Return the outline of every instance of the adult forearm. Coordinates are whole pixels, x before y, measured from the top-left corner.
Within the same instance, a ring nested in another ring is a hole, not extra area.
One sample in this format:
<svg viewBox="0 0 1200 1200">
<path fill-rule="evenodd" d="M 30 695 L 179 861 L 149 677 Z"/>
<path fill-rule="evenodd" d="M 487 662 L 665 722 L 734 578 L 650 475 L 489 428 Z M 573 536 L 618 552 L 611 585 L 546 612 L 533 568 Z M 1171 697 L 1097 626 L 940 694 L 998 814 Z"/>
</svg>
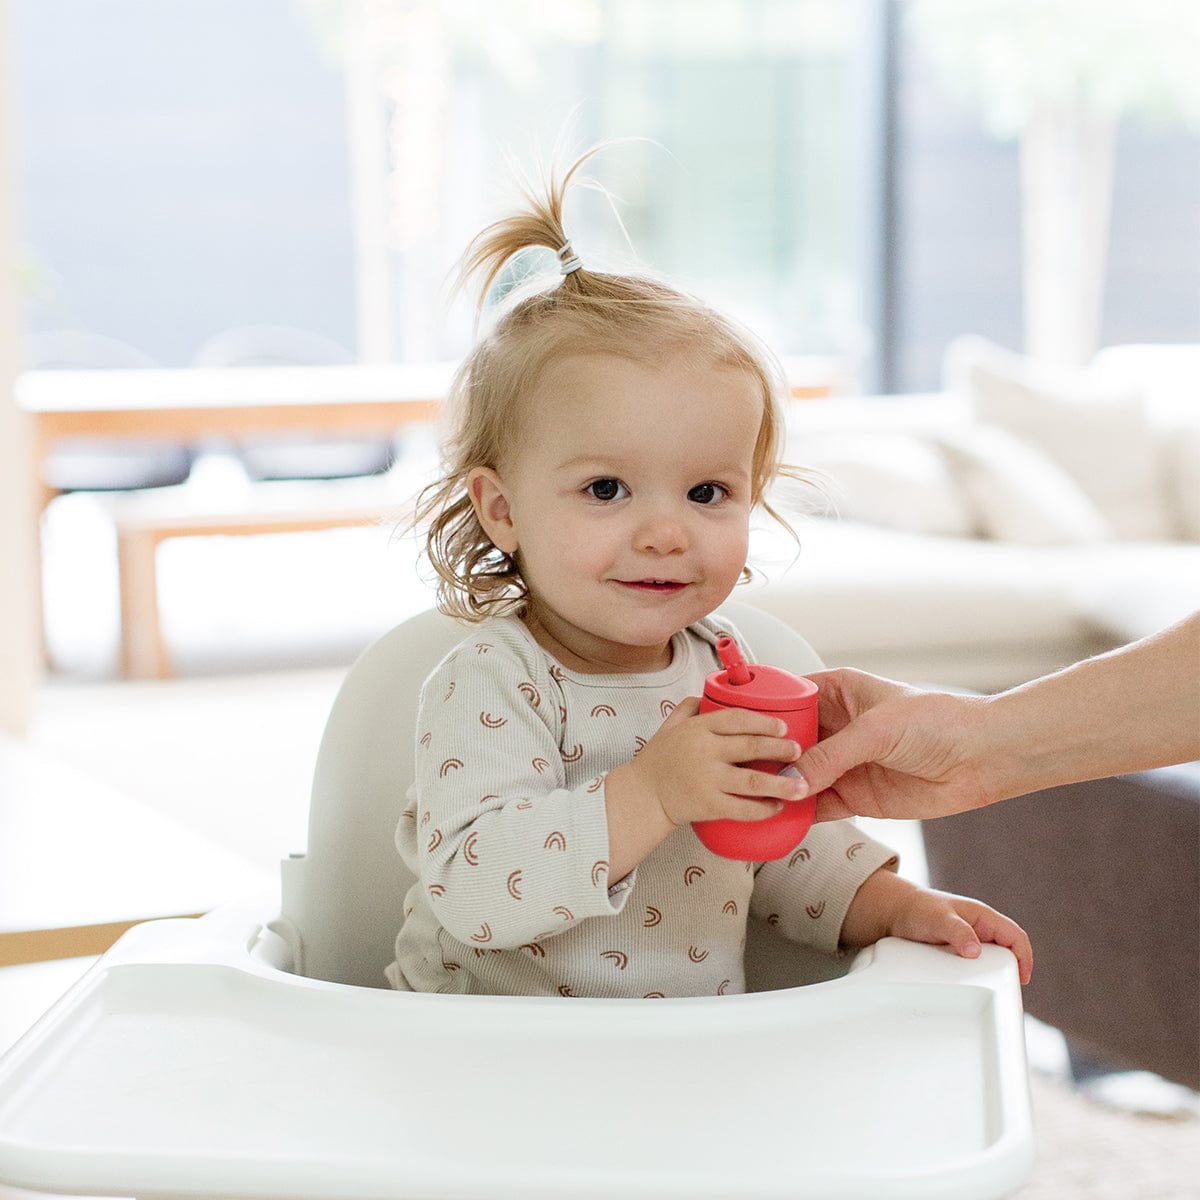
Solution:
<svg viewBox="0 0 1200 1200">
<path fill-rule="evenodd" d="M 1171 764 L 1200 757 L 1200 611 L 1160 633 L 990 698 L 978 731 L 983 743 L 977 755 L 986 793 L 997 800 L 1056 785 Z"/>
</svg>

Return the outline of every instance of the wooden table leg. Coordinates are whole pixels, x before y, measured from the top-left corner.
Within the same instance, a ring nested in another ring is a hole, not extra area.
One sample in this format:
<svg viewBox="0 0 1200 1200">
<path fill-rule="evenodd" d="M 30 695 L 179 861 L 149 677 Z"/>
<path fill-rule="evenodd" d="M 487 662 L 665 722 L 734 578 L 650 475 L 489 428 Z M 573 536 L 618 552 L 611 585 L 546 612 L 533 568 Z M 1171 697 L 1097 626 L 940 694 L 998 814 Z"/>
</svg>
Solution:
<svg viewBox="0 0 1200 1200">
<path fill-rule="evenodd" d="M 156 556 L 160 538 L 155 531 L 137 530 L 118 530 L 118 560 L 120 603 L 120 662 L 122 674 L 128 678 L 147 679 L 165 679 L 172 676 L 162 637 L 157 591 Z"/>
<path fill-rule="evenodd" d="M 32 584 L 37 637 L 43 664 L 48 668 L 53 666 L 46 635 L 44 583 L 43 522 L 49 505 L 61 492 L 45 482 L 45 465 L 49 452 L 49 443 L 45 437 L 40 423 L 36 419 L 31 422 L 30 440 L 32 452 L 31 479 L 33 494 L 33 551 Z"/>
</svg>

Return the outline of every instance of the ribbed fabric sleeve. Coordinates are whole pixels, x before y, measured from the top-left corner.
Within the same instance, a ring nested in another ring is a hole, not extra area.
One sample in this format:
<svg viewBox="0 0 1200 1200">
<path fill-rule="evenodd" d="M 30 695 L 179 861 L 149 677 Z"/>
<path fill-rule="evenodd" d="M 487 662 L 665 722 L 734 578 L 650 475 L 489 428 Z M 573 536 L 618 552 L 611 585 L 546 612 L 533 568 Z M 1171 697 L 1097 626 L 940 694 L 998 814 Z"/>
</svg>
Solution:
<svg viewBox="0 0 1200 1200">
<path fill-rule="evenodd" d="M 406 832 L 400 847 L 425 885 L 431 908 L 446 931 L 465 944 L 506 950 L 560 932 L 589 917 L 613 914 L 622 904 L 608 898 L 607 824 L 602 775 L 568 782 L 568 765 L 579 758 L 559 745 L 562 718 L 561 691 L 542 658 L 524 640 L 498 637 L 499 630 L 483 634 L 451 655 L 428 681 L 421 703 L 416 772 L 417 807 L 406 809 L 405 820 L 416 828 Z"/>
<path fill-rule="evenodd" d="M 848 909 L 860 885 L 880 867 L 897 868 L 898 856 L 890 849 L 866 835 L 850 821 L 814 824 L 798 848 L 787 857 L 762 865 L 758 871 L 751 906 L 752 914 L 767 921 L 788 939 L 832 955 L 839 954 L 839 936 Z"/>
</svg>

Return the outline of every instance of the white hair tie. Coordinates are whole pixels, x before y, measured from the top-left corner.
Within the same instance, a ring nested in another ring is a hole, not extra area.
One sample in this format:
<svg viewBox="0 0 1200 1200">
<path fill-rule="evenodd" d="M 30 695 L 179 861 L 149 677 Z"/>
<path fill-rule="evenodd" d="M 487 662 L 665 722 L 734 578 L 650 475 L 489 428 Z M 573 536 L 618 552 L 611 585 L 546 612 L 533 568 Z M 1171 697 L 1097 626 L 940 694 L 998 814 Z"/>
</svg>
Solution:
<svg viewBox="0 0 1200 1200">
<path fill-rule="evenodd" d="M 570 243 L 566 242 L 556 253 L 560 261 L 560 272 L 562 276 L 568 275 L 581 268 L 583 263 L 573 250 Z"/>
</svg>

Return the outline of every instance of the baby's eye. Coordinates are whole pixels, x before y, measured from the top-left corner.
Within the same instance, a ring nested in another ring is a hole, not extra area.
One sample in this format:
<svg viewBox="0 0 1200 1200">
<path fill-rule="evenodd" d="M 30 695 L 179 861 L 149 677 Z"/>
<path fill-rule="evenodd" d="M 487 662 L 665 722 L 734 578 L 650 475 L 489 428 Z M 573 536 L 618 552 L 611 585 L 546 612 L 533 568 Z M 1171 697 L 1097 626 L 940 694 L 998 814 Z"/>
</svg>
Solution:
<svg viewBox="0 0 1200 1200">
<path fill-rule="evenodd" d="M 708 482 L 693 487 L 688 493 L 688 499 L 695 503 L 703 505 L 712 505 L 729 495 L 728 490 L 720 484 Z"/>
<path fill-rule="evenodd" d="M 627 489 L 619 480 L 611 478 L 602 478 L 592 482 L 584 489 L 587 494 L 600 501 L 612 501 L 625 498 L 629 494 Z"/>
</svg>

